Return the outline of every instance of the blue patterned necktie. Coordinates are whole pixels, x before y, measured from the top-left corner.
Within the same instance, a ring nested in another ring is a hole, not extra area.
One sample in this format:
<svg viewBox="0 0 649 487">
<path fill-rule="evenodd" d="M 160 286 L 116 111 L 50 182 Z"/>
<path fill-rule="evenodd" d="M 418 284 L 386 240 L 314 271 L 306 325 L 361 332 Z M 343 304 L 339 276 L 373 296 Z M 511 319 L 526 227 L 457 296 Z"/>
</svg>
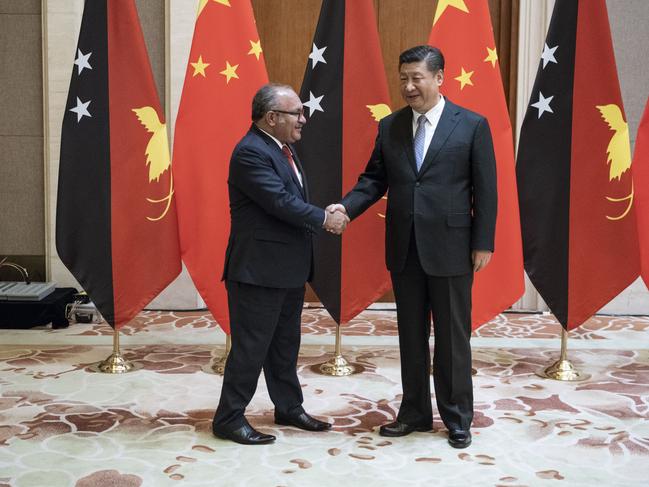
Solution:
<svg viewBox="0 0 649 487">
<path fill-rule="evenodd" d="M 414 148 L 416 163 L 417 171 L 419 172 L 421 168 L 423 161 L 424 157 L 425 135 L 425 128 L 426 118 L 424 115 L 420 115 L 417 121 L 417 127 L 414 138 Z"/>
</svg>

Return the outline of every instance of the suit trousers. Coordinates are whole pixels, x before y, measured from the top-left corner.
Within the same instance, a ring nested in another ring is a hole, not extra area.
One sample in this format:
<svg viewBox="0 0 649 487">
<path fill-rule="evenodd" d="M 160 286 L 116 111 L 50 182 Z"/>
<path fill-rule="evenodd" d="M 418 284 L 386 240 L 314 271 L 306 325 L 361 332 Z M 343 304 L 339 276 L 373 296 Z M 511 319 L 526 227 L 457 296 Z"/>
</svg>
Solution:
<svg viewBox="0 0 649 487">
<path fill-rule="evenodd" d="M 225 367 L 220 400 L 214 418 L 214 424 L 233 430 L 245 424 L 244 411 L 254 395 L 262 368 L 270 397 L 275 406 L 275 413 L 285 416 L 299 414 L 304 411 L 302 407 L 303 397 L 296 370 L 301 334 L 301 317 L 305 288 L 269 288 L 228 280 L 226 283 L 231 326 L 231 348 Z"/>
<path fill-rule="evenodd" d="M 471 289 L 474 273 L 456 276 L 431 276 L 426 274 L 421 266 L 413 230 L 411 232 L 409 250 L 403 271 L 391 273 L 397 309 L 403 396 L 397 419 L 401 422 L 413 425 L 430 425 L 432 421 L 432 411 L 430 391 L 430 351 L 429 344 L 431 311 L 434 325 L 434 344 L 433 377 L 436 401 L 441 418 L 448 429 L 469 429 L 473 418 L 473 390 L 472 386 L 470 337 L 471 333 Z"/>
</svg>

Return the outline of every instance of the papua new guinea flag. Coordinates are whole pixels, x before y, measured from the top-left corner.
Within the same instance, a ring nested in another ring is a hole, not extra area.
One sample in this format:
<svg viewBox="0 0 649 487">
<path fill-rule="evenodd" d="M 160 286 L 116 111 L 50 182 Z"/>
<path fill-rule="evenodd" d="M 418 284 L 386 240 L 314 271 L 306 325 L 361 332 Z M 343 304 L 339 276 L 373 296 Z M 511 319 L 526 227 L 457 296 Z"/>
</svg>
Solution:
<svg viewBox="0 0 649 487">
<path fill-rule="evenodd" d="M 181 272 L 176 212 L 167 131 L 155 86 L 134 0 L 86 0 L 62 127 L 56 227 L 56 243 L 59 256 L 112 327 L 119 327 L 128 322 Z"/>
<path fill-rule="evenodd" d="M 620 92 L 605 0 L 557 0 L 546 39 L 530 101 L 521 130 L 517 163 L 517 173 L 525 268 L 532 282 L 564 328 L 569 329 L 579 326 L 634 281 L 639 273 L 639 257 L 634 204 L 629 135 Z"/>
<path fill-rule="evenodd" d="M 353 187 L 366 164 L 373 147 L 379 120 L 390 113 L 388 91 L 372 0 L 324 0 L 306 68 L 300 95 L 304 105 L 307 123 L 302 130 L 302 138 L 296 147 L 311 185 L 311 203 L 321 207 L 340 201 L 342 194 Z M 337 323 L 346 323 L 390 289 L 389 275 L 384 264 L 385 201 L 381 200 L 348 226 L 342 237 L 323 232 L 315 239 L 314 248 L 315 255 L 313 289 L 325 307 Z"/>
</svg>

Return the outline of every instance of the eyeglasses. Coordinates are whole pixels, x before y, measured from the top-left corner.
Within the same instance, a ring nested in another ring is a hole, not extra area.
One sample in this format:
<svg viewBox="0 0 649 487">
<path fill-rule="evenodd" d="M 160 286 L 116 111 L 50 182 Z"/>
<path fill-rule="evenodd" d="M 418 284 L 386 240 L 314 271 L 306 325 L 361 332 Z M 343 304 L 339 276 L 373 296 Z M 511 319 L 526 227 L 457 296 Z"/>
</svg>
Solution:
<svg viewBox="0 0 649 487">
<path fill-rule="evenodd" d="M 298 118 L 303 116 L 304 114 L 304 110 L 302 107 L 300 110 L 296 111 L 287 111 L 275 109 L 269 110 L 270 111 L 284 114 L 297 116 Z"/>
</svg>

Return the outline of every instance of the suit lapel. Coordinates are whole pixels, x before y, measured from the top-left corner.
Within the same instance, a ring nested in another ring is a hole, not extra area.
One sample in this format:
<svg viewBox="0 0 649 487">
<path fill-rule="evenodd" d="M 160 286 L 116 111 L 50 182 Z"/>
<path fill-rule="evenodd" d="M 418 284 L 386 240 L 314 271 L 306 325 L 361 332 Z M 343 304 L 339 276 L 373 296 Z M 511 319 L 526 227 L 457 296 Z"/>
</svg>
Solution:
<svg viewBox="0 0 649 487">
<path fill-rule="evenodd" d="M 455 105 L 446 99 L 444 108 L 431 142 L 426 154 L 419 174 L 423 174 L 431 165 L 455 128 L 460 120 L 459 111 Z"/>
<path fill-rule="evenodd" d="M 285 155 L 275 141 L 262 131 L 253 123 L 251 130 L 257 135 L 269 146 L 269 150 L 277 155 L 277 157 L 281 159 L 283 165 L 288 171 L 292 179 L 299 190 L 300 194 L 304 200 L 307 196 L 306 189 L 306 182 L 305 174 L 299 162 L 295 151 L 293 147 L 289 147 L 293 155 L 293 158 L 302 176 L 304 186 L 300 185 L 300 183 L 295 172 L 291 166 Z"/>
<path fill-rule="evenodd" d="M 408 162 L 415 176 L 417 175 L 417 171 L 414 150 L 414 145 L 412 129 L 412 110 L 410 107 L 406 107 L 397 115 L 398 119 L 394 121 L 397 128 L 398 133 L 403 145 L 403 148 L 407 156 Z"/>
</svg>

